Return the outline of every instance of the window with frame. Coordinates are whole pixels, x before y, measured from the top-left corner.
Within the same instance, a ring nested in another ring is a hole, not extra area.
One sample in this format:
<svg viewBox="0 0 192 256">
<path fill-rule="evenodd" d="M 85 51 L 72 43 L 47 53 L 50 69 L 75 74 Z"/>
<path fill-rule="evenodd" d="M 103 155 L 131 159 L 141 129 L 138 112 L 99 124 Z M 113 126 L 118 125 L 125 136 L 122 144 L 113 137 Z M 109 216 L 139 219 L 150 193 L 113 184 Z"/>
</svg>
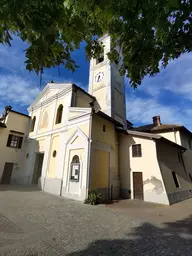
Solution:
<svg viewBox="0 0 192 256">
<path fill-rule="evenodd" d="M 70 180 L 73 181 L 77 182 L 79 181 L 80 171 L 80 162 L 79 157 L 80 156 L 77 155 L 73 156 L 71 163 L 71 175 Z"/>
<path fill-rule="evenodd" d="M 176 174 L 173 170 L 172 173 L 173 178 L 176 188 L 179 188 L 180 187 L 178 179 Z"/>
<path fill-rule="evenodd" d="M 22 145 L 23 137 L 10 134 L 8 138 L 7 145 L 7 147 L 16 148 L 21 148 Z"/>
<path fill-rule="evenodd" d="M 142 157 L 142 155 L 141 144 L 134 144 L 136 145 L 132 145 L 132 157 Z"/>
<path fill-rule="evenodd" d="M 57 110 L 56 120 L 55 124 L 57 124 L 61 123 L 62 119 L 63 109 L 63 105 L 62 104 L 60 105 L 59 106 Z"/>
</svg>

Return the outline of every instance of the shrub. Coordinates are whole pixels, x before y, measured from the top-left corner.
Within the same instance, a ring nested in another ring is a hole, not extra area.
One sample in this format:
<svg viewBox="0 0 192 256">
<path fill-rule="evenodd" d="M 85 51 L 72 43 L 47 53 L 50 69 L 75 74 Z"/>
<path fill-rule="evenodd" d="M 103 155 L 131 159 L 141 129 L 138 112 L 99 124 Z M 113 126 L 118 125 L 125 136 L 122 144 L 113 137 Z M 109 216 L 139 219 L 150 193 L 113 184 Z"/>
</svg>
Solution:
<svg viewBox="0 0 192 256">
<path fill-rule="evenodd" d="M 89 204 L 94 205 L 98 204 L 100 199 L 102 198 L 102 194 L 100 193 L 95 189 L 90 189 L 88 193 L 88 197 L 89 198 L 85 199 L 85 204 Z"/>
</svg>

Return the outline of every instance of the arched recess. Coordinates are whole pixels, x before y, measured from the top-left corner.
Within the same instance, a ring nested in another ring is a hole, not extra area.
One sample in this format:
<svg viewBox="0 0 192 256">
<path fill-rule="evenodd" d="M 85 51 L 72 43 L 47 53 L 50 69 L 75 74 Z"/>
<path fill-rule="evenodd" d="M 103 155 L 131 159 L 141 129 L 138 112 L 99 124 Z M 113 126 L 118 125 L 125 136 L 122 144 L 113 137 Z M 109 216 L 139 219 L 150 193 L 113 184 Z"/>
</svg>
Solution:
<svg viewBox="0 0 192 256">
<path fill-rule="evenodd" d="M 62 119 L 63 110 L 63 106 L 64 105 L 60 104 L 57 110 L 56 119 L 55 124 L 57 124 L 61 123 Z"/>
</svg>

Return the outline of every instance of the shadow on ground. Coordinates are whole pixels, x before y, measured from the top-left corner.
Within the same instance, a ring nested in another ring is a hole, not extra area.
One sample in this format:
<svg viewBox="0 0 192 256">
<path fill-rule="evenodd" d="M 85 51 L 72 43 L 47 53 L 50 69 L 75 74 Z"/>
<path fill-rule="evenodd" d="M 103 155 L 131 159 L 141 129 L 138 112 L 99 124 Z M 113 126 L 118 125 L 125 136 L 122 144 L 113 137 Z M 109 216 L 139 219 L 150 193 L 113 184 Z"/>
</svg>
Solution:
<svg viewBox="0 0 192 256">
<path fill-rule="evenodd" d="M 145 223 L 141 226 L 133 227 L 133 232 L 127 235 L 127 239 L 121 240 L 122 239 L 108 240 L 98 240 L 90 244 L 86 249 L 68 254 L 66 255 L 70 256 L 91 255 L 89 256 L 98 255 L 116 255 L 120 256 L 124 255 L 143 256 L 163 256 L 167 255 L 169 256 L 173 255 L 180 256 L 192 256 L 192 214 L 188 218 L 174 222 L 170 223 L 164 223 L 161 227 L 153 225 L 149 223 Z"/>
<path fill-rule="evenodd" d="M 40 189 L 36 186 L 38 185 L 6 185 L 0 184 L 0 191 L 10 191 L 25 192 L 36 191 L 40 191 Z"/>
</svg>

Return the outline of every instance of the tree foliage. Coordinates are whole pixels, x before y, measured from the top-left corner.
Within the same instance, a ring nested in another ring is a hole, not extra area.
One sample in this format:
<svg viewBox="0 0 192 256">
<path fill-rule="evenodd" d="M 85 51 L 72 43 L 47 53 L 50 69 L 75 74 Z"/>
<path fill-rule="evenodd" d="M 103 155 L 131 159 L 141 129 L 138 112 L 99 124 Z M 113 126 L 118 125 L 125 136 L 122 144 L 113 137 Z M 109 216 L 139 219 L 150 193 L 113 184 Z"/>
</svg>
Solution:
<svg viewBox="0 0 192 256">
<path fill-rule="evenodd" d="M 178 58 L 182 53 L 191 52 L 192 46 L 192 2 L 188 0 L 80 0 L 0 0 L 0 42 L 11 46 L 11 37 L 12 33 L 17 34 L 23 41 L 27 42 L 29 46 L 26 50 L 26 68 L 30 71 L 34 70 L 37 74 L 42 73 L 44 68 L 55 67 L 62 64 L 67 68 L 73 71 L 78 67 L 71 57 L 71 53 L 75 50 L 79 48 L 82 41 L 86 42 L 85 50 L 88 58 L 97 57 L 100 53 L 102 48 L 96 38 L 106 33 L 110 35 L 112 39 L 113 50 L 118 45 L 120 45 L 123 56 L 123 61 L 120 67 L 120 72 L 128 77 L 132 86 L 137 87 L 145 75 L 152 76 L 159 72 L 160 67 L 159 62 L 165 68 L 170 59 Z M 118 56 L 118 52 L 114 50 L 108 55 L 113 62 Z"/>
</svg>

